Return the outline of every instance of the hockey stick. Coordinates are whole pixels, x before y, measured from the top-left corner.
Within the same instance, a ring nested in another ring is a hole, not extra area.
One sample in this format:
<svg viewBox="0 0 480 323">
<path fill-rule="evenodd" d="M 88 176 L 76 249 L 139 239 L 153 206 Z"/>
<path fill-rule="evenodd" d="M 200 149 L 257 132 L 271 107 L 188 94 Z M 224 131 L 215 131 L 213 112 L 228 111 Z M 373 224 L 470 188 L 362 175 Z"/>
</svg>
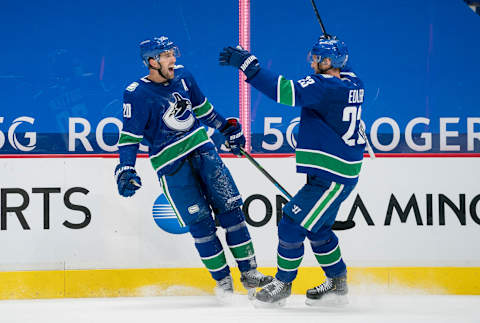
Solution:
<svg viewBox="0 0 480 323">
<path fill-rule="evenodd" d="M 263 174 L 290 200 L 292 199 L 292 195 L 287 192 L 280 183 L 273 178 L 253 157 L 242 148 L 240 148 L 241 154 L 245 157 Z M 352 220 L 345 221 L 335 221 L 332 227 L 332 230 L 346 230 L 354 227 L 356 223 Z"/>
<path fill-rule="evenodd" d="M 291 200 L 293 196 L 286 191 L 281 184 L 277 182 L 260 164 L 248 153 L 242 148 L 240 148 L 240 150 L 241 154 L 247 158 L 257 169 L 261 172 L 290 200 Z"/>
<path fill-rule="evenodd" d="M 329 39 L 331 38 L 331 35 L 327 34 L 325 27 L 319 14 L 316 4 L 314 0 L 311 0 L 312 5 L 318 21 L 321 27 L 323 33 L 326 38 Z"/>
<path fill-rule="evenodd" d="M 362 122 L 364 121 L 361 121 L 359 125 L 359 130 L 358 132 L 360 135 L 365 141 L 367 150 L 371 159 L 375 159 L 375 154 L 372 148 L 371 147 L 370 143 L 366 134 L 365 129 Z"/>
</svg>

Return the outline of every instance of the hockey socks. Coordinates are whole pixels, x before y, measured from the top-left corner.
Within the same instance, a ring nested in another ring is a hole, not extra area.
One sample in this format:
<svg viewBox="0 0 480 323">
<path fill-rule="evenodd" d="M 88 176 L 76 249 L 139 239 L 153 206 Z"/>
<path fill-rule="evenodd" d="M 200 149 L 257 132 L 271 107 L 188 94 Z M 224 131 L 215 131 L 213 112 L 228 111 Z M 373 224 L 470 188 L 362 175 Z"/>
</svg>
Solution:
<svg viewBox="0 0 480 323">
<path fill-rule="evenodd" d="M 346 266 L 342 258 L 339 244 L 337 236 L 332 232 L 334 231 L 329 231 L 323 238 L 319 234 L 309 237 L 312 249 L 316 259 L 324 271 L 327 277 L 333 278 L 345 275 L 346 273 Z"/>
<path fill-rule="evenodd" d="M 290 282 L 294 280 L 296 276 L 304 254 L 304 246 L 303 242 L 306 236 L 310 241 L 313 252 L 317 261 L 325 272 L 326 276 L 332 278 L 341 276 L 346 274 L 346 266 L 342 259 L 337 236 L 331 230 L 321 231 L 315 233 L 308 231 L 296 223 L 287 216 L 283 216 L 278 226 L 278 230 L 279 242 L 277 252 L 277 261 L 278 271 L 275 277 L 284 282 Z"/>
<path fill-rule="evenodd" d="M 278 280 L 288 283 L 293 281 L 297 275 L 298 269 L 303 259 L 304 253 L 304 246 L 303 242 L 307 231 L 295 223 L 287 216 L 283 216 L 278 226 L 278 230 L 279 242 L 277 250 L 277 264 L 278 270 L 276 276 Z"/>
<path fill-rule="evenodd" d="M 194 239 L 196 248 L 200 256 L 202 261 L 214 280 L 218 281 L 229 275 L 230 271 L 226 261 L 225 254 L 221 243 L 216 234 L 216 229 L 215 224 L 212 218 L 208 217 L 201 221 L 189 225 L 190 232 Z"/>
<path fill-rule="evenodd" d="M 243 272 L 257 267 L 254 250 L 250 235 L 244 219 L 243 213 L 238 207 L 233 210 L 217 216 L 221 225 L 226 231 L 226 241 L 238 265 L 240 271 Z"/>
</svg>

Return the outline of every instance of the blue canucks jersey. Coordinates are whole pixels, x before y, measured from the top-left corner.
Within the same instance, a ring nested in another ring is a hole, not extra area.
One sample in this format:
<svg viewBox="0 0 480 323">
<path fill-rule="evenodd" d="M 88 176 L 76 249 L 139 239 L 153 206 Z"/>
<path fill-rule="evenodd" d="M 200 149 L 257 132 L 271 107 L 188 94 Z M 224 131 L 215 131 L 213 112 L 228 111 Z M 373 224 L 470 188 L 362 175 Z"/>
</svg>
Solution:
<svg viewBox="0 0 480 323">
<path fill-rule="evenodd" d="M 196 149 L 213 149 L 214 145 L 208 136 L 204 127 L 200 124 L 199 120 L 212 127 L 219 128 L 224 119 L 215 112 L 213 107 L 201 91 L 193 77 L 184 67 L 180 65 L 175 67 L 175 77 L 167 83 L 155 83 L 144 77 L 130 84 L 124 92 L 123 115 L 123 125 L 118 144 L 120 155 L 120 162 L 134 166 L 139 143 L 143 140 L 149 147 L 149 155 L 153 168 L 161 175 L 171 166 L 182 159 L 192 151 Z"/>
<path fill-rule="evenodd" d="M 359 134 L 359 125 L 361 121 L 361 114 L 364 95 L 364 89 L 363 82 L 351 71 L 342 71 L 339 78 L 325 74 L 312 74 L 295 82 L 261 68 L 256 75 L 247 81 L 257 89 L 279 103 L 291 106 L 298 106 L 302 108 L 296 151 L 297 172 L 320 176 L 329 180 L 345 184 L 352 184 L 357 183 L 365 149 L 365 141 Z"/>
</svg>

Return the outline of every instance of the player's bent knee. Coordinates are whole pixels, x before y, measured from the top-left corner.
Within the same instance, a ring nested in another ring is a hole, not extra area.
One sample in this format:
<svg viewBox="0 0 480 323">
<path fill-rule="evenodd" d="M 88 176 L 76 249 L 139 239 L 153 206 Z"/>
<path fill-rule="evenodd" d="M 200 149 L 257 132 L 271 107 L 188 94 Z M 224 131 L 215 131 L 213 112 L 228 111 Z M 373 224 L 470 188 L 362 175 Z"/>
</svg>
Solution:
<svg viewBox="0 0 480 323">
<path fill-rule="evenodd" d="M 335 240 L 336 238 L 335 234 L 330 230 L 326 231 L 321 231 L 314 233 L 309 232 L 308 237 L 309 240 L 312 247 L 319 247 L 325 245 L 326 245 L 332 242 L 332 240 Z"/>
<path fill-rule="evenodd" d="M 291 242 L 285 241 L 281 239 L 279 239 L 279 247 L 280 247 L 284 249 L 297 249 L 302 247 L 303 245 L 303 241 Z"/>
<path fill-rule="evenodd" d="M 216 231 L 216 227 L 214 222 L 212 218 L 210 217 L 204 217 L 204 218 L 197 222 L 189 224 L 189 230 L 191 234 L 194 238 L 199 238 L 213 235 Z"/>
<path fill-rule="evenodd" d="M 298 224 L 293 221 L 290 217 L 284 215 L 280 221 L 278 225 L 278 234 L 280 239 L 284 241 L 291 242 L 303 242 L 307 233 L 307 231 Z"/>
<path fill-rule="evenodd" d="M 221 214 L 218 214 L 217 217 L 221 227 L 226 229 L 242 223 L 245 221 L 245 217 L 240 207 L 238 207 L 234 209 Z"/>
</svg>

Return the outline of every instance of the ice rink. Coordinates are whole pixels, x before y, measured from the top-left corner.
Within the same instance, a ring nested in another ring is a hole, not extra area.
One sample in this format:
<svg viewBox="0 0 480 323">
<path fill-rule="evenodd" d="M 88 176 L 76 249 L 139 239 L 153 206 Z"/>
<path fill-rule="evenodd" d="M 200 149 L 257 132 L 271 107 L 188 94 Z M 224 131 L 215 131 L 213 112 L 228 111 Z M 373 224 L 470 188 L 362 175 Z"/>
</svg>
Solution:
<svg viewBox="0 0 480 323">
<path fill-rule="evenodd" d="M 101 323 L 110 322 L 114 323 L 179 322 L 243 322 L 273 322 L 277 323 L 338 322 L 380 322 L 384 323 L 447 322 L 480 322 L 480 296 L 424 295 L 350 295 L 350 304 L 341 308 L 333 308 L 307 307 L 304 303 L 304 296 L 296 295 L 289 298 L 285 307 L 281 308 L 262 309 L 254 308 L 245 295 L 235 295 L 229 304 L 220 304 L 214 296 L 169 296 L 126 298 L 66 299 L 34 300 L 12 300 L 0 301 L 0 323 L 22 322 L 49 323 Z"/>
</svg>

